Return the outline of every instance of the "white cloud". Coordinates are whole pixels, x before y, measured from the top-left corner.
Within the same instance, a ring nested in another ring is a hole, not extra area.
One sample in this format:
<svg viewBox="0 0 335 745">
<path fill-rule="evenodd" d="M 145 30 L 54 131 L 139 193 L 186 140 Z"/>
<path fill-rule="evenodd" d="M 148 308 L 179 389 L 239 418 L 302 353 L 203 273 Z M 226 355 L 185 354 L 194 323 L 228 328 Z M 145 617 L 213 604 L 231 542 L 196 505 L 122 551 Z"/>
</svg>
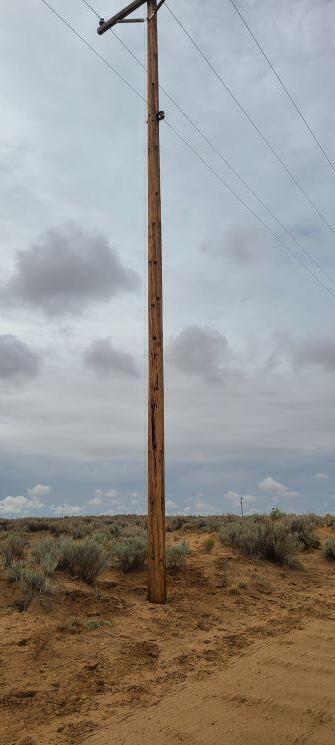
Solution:
<svg viewBox="0 0 335 745">
<path fill-rule="evenodd" d="M 42 498 L 49 495 L 51 490 L 51 486 L 47 485 L 38 484 L 32 488 L 27 490 L 28 496 L 33 497 Z"/>
<path fill-rule="evenodd" d="M 330 478 L 330 477 L 327 473 L 319 472 L 313 476 L 314 479 L 319 480 L 329 480 Z"/>
<path fill-rule="evenodd" d="M 104 501 L 118 499 L 119 495 L 117 491 L 118 490 L 112 489 L 104 490 L 96 489 L 94 492 L 94 496 Z"/>
<path fill-rule="evenodd" d="M 103 504 L 103 500 L 101 497 L 97 496 L 88 501 L 88 505 L 95 506 L 99 506 Z"/>
<path fill-rule="evenodd" d="M 228 490 L 224 495 L 225 498 L 228 499 L 235 508 L 240 508 L 241 504 L 240 500 L 243 499 L 243 506 L 244 514 L 248 508 L 248 504 L 255 503 L 259 500 L 253 495 L 249 494 L 243 495 L 233 490 Z"/>
<path fill-rule="evenodd" d="M 131 507 L 137 507 L 139 500 L 136 492 L 131 494 L 131 499 L 127 497 L 121 496 L 119 492 L 116 489 L 112 488 L 107 490 L 97 489 L 94 492 L 93 498 L 88 501 L 87 505 L 94 508 L 98 508 L 107 513 L 117 514 L 118 513 L 123 513 L 131 511 Z"/>
<path fill-rule="evenodd" d="M 299 492 L 292 490 L 288 487 L 282 483 L 277 481 L 270 476 L 269 476 L 262 480 L 259 485 L 260 490 L 278 498 L 293 498 L 299 496 Z"/>
<path fill-rule="evenodd" d="M 241 496 L 239 493 L 232 490 L 228 490 L 224 495 L 228 500 L 234 503 L 240 500 Z"/>
<path fill-rule="evenodd" d="M 82 514 L 82 507 L 77 505 L 65 504 L 63 505 L 51 506 L 50 509 L 55 516 L 76 516 Z"/>
<path fill-rule="evenodd" d="M 29 514 L 29 512 L 40 509 L 44 507 L 43 503 L 37 497 L 30 499 L 24 496 L 8 496 L 0 501 L 0 514 L 6 515 L 15 514 Z"/>
<path fill-rule="evenodd" d="M 170 499 L 169 498 L 166 502 L 166 509 L 167 515 L 176 514 L 180 511 L 181 508 L 180 508 L 176 502 Z"/>
</svg>

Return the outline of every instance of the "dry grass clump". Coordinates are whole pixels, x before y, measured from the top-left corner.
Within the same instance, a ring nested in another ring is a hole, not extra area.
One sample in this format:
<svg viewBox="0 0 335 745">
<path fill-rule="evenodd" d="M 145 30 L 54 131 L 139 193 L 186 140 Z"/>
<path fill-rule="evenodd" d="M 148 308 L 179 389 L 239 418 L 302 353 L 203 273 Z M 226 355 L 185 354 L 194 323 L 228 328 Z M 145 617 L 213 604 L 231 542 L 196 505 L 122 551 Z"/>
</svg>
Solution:
<svg viewBox="0 0 335 745">
<path fill-rule="evenodd" d="M 325 542 L 324 546 L 323 547 L 323 554 L 327 560 L 331 561 L 335 561 L 335 541 L 333 537 L 328 537 Z"/>
<path fill-rule="evenodd" d="M 272 591 L 272 586 L 268 579 L 262 575 L 260 575 L 256 574 L 255 576 L 254 574 L 254 579 L 256 586 L 259 591 L 264 593 L 269 595 Z"/>
<path fill-rule="evenodd" d="M 220 532 L 220 538 L 223 543 L 238 549 L 248 556 L 252 556 L 278 564 L 289 566 L 293 566 L 296 562 L 296 554 L 299 549 L 300 545 L 296 536 L 288 530 L 287 524 L 282 521 L 275 521 L 268 517 L 261 522 L 249 520 L 242 522 L 233 522 L 222 528 Z"/>
<path fill-rule="evenodd" d="M 191 553 L 190 548 L 187 542 L 185 541 L 175 545 L 168 548 L 166 552 L 166 566 L 169 571 L 174 572 L 179 571 L 184 568 L 186 561 L 186 557 Z"/>
<path fill-rule="evenodd" d="M 143 569 L 145 565 L 147 556 L 147 542 L 143 536 L 129 536 L 124 539 L 114 548 L 113 553 L 116 559 L 117 564 L 121 571 L 127 573 L 129 572 Z"/>
<path fill-rule="evenodd" d="M 58 625 L 58 630 L 68 632 L 72 634 L 77 634 L 83 631 L 88 630 L 96 630 L 105 627 L 112 628 L 113 624 L 111 620 L 103 620 L 95 618 L 91 618 L 86 620 L 75 616 L 72 616 L 66 620 L 62 622 Z"/>
<path fill-rule="evenodd" d="M 215 544 L 215 540 L 212 538 L 208 538 L 204 543 L 204 552 L 207 554 L 211 553 L 211 552 L 213 549 Z"/>
<path fill-rule="evenodd" d="M 24 558 L 25 549 L 28 544 L 28 542 L 26 534 L 18 532 L 10 532 L 2 548 L 2 551 L 5 567 L 9 567 Z"/>
</svg>

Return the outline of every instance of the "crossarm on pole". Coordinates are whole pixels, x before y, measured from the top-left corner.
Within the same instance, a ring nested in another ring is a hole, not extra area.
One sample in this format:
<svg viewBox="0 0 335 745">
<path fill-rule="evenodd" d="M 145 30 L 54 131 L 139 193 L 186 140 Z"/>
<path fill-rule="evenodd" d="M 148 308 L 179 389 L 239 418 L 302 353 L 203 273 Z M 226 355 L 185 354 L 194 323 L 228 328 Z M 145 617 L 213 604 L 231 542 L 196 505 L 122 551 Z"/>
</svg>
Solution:
<svg viewBox="0 0 335 745">
<path fill-rule="evenodd" d="M 134 11 L 140 7 L 145 4 L 146 0 L 135 0 L 121 10 L 111 18 L 109 20 L 105 21 L 102 20 L 99 24 L 97 31 L 98 34 L 101 35 L 118 23 L 124 19 Z"/>
</svg>

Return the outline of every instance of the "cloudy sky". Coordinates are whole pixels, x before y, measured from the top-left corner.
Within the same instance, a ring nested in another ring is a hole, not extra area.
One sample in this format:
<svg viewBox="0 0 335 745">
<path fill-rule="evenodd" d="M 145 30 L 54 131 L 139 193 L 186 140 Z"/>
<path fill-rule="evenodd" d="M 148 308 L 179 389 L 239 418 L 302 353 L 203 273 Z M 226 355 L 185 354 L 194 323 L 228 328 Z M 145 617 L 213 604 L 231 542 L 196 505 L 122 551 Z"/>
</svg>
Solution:
<svg viewBox="0 0 335 745">
<path fill-rule="evenodd" d="M 167 120 L 331 291 L 320 285 L 162 122 L 162 169 L 166 388 L 167 512 L 206 513 L 238 510 L 241 495 L 248 511 L 269 510 L 274 504 L 291 511 L 335 511 L 334 413 L 335 332 L 335 232 L 334 196 L 335 174 L 270 69 L 229 0 L 167 0 L 169 4 L 309 198 L 295 184 L 164 6 L 159 14 L 161 84 L 303 248 L 304 252 L 249 192 L 162 92 L 161 101 Z M 146 378 L 146 117 L 145 104 L 39 0 L 1 2 L 2 18 L 0 33 L 0 231 L 2 266 L 0 285 L 0 515 L 48 514 L 71 513 L 143 512 L 145 508 Z M 335 162 L 333 76 L 335 44 L 335 0 L 238 0 L 238 5 L 329 157 Z M 145 73 L 112 33 L 97 37 L 97 19 L 81 0 L 51 0 L 54 8 L 145 97 Z M 145 65 L 145 25 L 118 26 L 117 33 Z M 106 18 L 120 8 L 119 0 L 97 3 L 97 11 Z"/>
</svg>

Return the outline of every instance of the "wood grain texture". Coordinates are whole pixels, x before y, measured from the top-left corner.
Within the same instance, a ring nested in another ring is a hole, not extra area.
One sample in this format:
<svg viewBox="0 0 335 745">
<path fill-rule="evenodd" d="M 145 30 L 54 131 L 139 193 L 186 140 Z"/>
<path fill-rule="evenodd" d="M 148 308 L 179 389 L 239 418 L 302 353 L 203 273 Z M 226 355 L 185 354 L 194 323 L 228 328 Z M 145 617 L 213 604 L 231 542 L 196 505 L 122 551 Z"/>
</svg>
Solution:
<svg viewBox="0 0 335 745">
<path fill-rule="evenodd" d="M 163 341 L 162 276 L 161 194 L 160 189 L 160 150 L 158 113 L 159 109 L 158 50 L 156 0 L 148 0 L 148 86 L 148 321 L 149 345 L 148 418 L 148 598 L 153 603 L 166 603 L 165 534 L 165 475 L 164 452 L 164 386 Z"/>
</svg>

